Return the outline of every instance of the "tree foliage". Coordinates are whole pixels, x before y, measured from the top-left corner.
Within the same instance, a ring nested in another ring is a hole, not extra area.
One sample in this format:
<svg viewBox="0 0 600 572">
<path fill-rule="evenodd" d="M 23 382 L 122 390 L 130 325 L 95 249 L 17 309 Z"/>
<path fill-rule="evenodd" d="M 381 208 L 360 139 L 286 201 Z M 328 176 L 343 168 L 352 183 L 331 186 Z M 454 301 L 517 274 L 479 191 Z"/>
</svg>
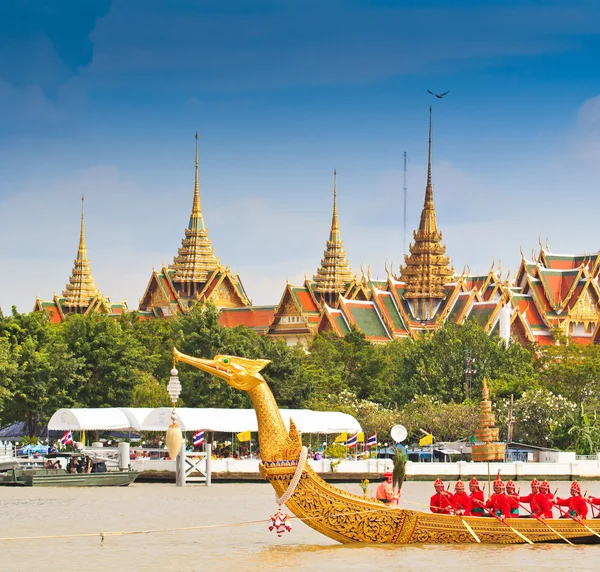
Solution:
<svg viewBox="0 0 600 572">
<path fill-rule="evenodd" d="M 101 315 L 71 315 L 61 324 L 52 324 L 41 314 L 20 314 L 14 309 L 10 316 L 0 316 L 0 424 L 12 421 L 26 421 L 29 432 L 33 435 L 59 407 L 161 406 L 170 404 L 166 392 L 174 345 L 188 355 L 209 358 L 222 354 L 270 360 L 262 372 L 280 406 L 344 411 L 358 418 L 366 434 L 377 433 L 380 441 L 390 440 L 389 431 L 395 423 L 405 424 L 413 441 L 420 437 L 419 428 L 432 433 L 438 441 L 473 436 L 483 379 L 487 379 L 497 411 L 500 426 L 505 436 L 508 396 L 514 395 L 515 440 L 538 445 L 556 445 L 587 453 L 600 447 L 600 426 L 596 418 L 600 400 L 600 346 L 560 345 L 524 348 L 517 344 L 506 345 L 497 337 L 487 335 L 474 321 L 461 325 L 445 324 L 438 332 L 373 346 L 360 331 L 352 330 L 344 339 L 330 333 L 316 334 L 307 350 L 298 346 L 293 348 L 243 327 L 224 329 L 218 324 L 218 310 L 209 304 L 197 306 L 189 315 L 163 320 L 145 320 L 133 312 L 116 319 Z M 248 396 L 228 386 L 224 381 L 184 364 L 179 366 L 182 389 L 180 405 L 212 407 L 251 407 Z M 465 399 L 465 359 L 467 350 L 474 359 L 471 402 Z"/>
</svg>

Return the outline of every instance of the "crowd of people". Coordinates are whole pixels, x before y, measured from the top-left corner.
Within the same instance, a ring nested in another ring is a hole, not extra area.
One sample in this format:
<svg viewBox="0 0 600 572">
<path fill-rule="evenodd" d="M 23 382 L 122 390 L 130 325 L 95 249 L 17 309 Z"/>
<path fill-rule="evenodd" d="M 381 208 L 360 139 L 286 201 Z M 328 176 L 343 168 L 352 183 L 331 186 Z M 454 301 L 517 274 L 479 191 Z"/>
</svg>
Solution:
<svg viewBox="0 0 600 572">
<path fill-rule="evenodd" d="M 512 480 L 505 484 L 499 476 L 493 483 L 493 493 L 486 501 L 482 490 L 477 479 L 473 478 L 469 483 L 470 494 L 465 493 L 465 484 L 460 480 L 456 482 L 453 494 L 439 478 L 434 483 L 435 493 L 430 500 L 430 509 L 432 513 L 466 516 L 492 516 L 502 519 L 523 517 L 528 518 L 549 519 L 555 517 L 555 509 L 561 518 L 587 519 L 589 512 L 595 518 L 600 518 L 600 512 L 595 513 L 595 506 L 600 507 L 600 498 L 583 496 L 578 481 L 572 481 L 570 489 L 570 498 L 561 498 L 551 492 L 549 483 L 545 480 L 541 483 L 535 478 L 530 482 L 531 490 L 529 494 L 522 496 Z"/>
</svg>

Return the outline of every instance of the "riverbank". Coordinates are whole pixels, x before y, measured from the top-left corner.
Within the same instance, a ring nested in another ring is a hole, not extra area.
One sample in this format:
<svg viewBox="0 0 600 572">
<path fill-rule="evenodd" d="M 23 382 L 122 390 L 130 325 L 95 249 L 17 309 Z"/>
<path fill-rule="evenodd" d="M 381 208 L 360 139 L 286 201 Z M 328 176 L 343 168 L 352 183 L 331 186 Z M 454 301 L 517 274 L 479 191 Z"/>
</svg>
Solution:
<svg viewBox="0 0 600 572">
<path fill-rule="evenodd" d="M 600 480 L 600 458 L 576 459 L 574 454 L 563 453 L 553 462 L 533 462 L 489 463 L 489 474 L 493 477 L 499 472 L 504 480 L 511 479 L 516 482 L 530 481 L 534 477 L 541 479 L 561 481 L 584 480 Z M 333 465 L 329 458 L 317 461 L 309 460 L 309 465 L 327 482 L 359 482 L 365 480 L 374 481 L 383 478 L 383 473 L 392 469 L 392 461 L 388 459 L 374 459 L 358 461 L 345 460 Z M 408 462 L 406 466 L 407 481 L 433 481 L 437 478 L 447 481 L 468 480 L 475 476 L 480 480 L 488 480 L 488 463 L 460 461 L 444 463 L 424 463 Z M 211 460 L 211 473 L 213 481 L 238 482 L 261 482 L 262 478 L 259 473 L 257 459 L 236 460 L 232 459 Z M 143 472 L 138 479 L 141 482 L 175 482 L 175 461 L 153 461 L 132 461 L 132 468 Z"/>
</svg>

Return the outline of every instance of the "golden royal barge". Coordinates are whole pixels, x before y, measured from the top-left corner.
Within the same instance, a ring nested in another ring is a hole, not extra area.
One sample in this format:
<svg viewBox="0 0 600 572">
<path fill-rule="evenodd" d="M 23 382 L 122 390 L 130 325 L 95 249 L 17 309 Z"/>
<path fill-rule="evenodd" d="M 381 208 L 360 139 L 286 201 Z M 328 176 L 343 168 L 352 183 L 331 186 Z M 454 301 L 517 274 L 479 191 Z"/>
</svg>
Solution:
<svg viewBox="0 0 600 572">
<path fill-rule="evenodd" d="M 557 543 L 592 544 L 600 542 L 600 520 L 548 519 L 544 521 L 533 518 L 508 519 L 505 523 L 501 519 L 438 514 L 385 506 L 375 500 L 348 493 L 328 484 L 313 471 L 311 467 L 301 461 L 302 443 L 294 422 L 290 422 L 289 431 L 285 426 L 272 393 L 260 372 L 270 362 L 260 359 L 256 360 L 220 355 L 211 360 L 184 355 L 174 349 L 174 360 L 186 363 L 225 380 L 231 387 L 248 392 L 256 412 L 261 456 L 260 472 L 271 484 L 280 498 L 286 492 L 301 462 L 302 467 L 297 486 L 285 504 L 292 513 L 313 529 L 341 543 L 421 544 L 426 543 L 463 544 L 479 542 L 489 544 Z"/>
</svg>

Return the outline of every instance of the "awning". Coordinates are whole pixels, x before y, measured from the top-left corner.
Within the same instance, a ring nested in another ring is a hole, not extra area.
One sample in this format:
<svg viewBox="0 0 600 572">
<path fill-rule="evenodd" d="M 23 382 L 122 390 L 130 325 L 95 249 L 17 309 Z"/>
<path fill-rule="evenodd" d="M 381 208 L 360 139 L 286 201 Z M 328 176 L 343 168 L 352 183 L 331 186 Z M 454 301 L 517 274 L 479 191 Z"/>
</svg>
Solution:
<svg viewBox="0 0 600 572">
<path fill-rule="evenodd" d="M 258 428 L 255 409 L 186 408 L 176 408 L 177 423 L 183 431 L 197 431 L 201 429 L 218 432 L 237 432 L 248 431 L 256 432 Z M 339 412 L 324 412 L 296 409 L 288 410 L 282 408 L 280 412 L 285 425 L 288 429 L 290 418 L 294 420 L 297 428 L 301 433 L 320 433 L 325 434 L 346 432 L 358 432 L 362 430 L 357 420 L 351 415 Z M 141 430 L 154 431 L 166 431 L 171 422 L 171 408 L 164 408 L 154 409 L 146 418 L 142 424 Z"/>
<path fill-rule="evenodd" d="M 49 421 L 48 429 L 52 431 L 113 430 L 154 431 L 166 431 L 171 422 L 171 407 L 155 408 L 74 408 L 58 410 Z M 258 431 L 255 409 L 189 408 L 176 408 L 177 423 L 183 431 L 196 431 L 201 429 L 218 432 L 227 432 Z M 325 412 L 296 409 L 280 410 L 285 425 L 288 429 L 290 418 L 294 420 L 300 433 L 316 433 L 327 434 L 347 432 L 361 432 L 361 426 L 353 416 L 339 412 Z"/>
<path fill-rule="evenodd" d="M 70 408 L 68 409 L 60 409 L 53 415 L 48 424 L 48 430 L 60 430 L 64 431 L 73 430 L 77 431 L 88 430 L 128 430 L 133 428 L 130 420 L 124 412 L 117 408 Z"/>
</svg>

